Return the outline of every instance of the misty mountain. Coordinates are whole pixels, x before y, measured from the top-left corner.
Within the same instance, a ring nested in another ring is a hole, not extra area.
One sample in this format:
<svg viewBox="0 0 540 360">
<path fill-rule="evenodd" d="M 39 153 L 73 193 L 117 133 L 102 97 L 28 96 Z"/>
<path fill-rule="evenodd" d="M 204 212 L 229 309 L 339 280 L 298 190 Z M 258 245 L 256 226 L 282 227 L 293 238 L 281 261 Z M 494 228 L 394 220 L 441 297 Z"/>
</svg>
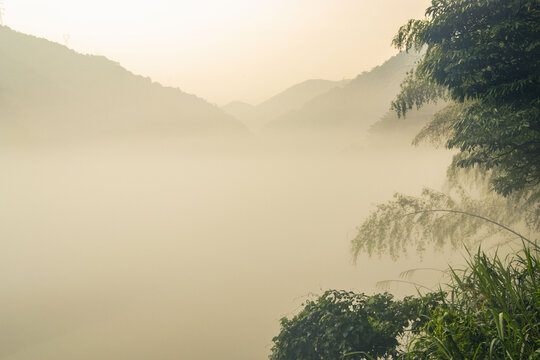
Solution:
<svg viewBox="0 0 540 360">
<path fill-rule="evenodd" d="M 420 57 L 419 53 L 400 53 L 378 66 L 367 72 L 362 73 L 342 87 L 336 87 L 309 100 L 302 108 L 287 113 L 268 123 L 267 129 L 276 131 L 307 130 L 353 129 L 365 130 L 387 112 L 391 102 L 399 91 L 400 85 L 406 74 Z"/>
<path fill-rule="evenodd" d="M 440 102 L 436 104 L 429 104 L 425 105 L 419 109 L 414 108 L 407 112 L 406 117 L 399 118 L 394 111 L 388 111 L 377 121 L 370 126 L 368 132 L 373 139 L 384 139 L 392 141 L 396 145 L 410 144 L 419 131 L 433 119 L 433 115 L 448 104 L 444 102 Z"/>
<path fill-rule="evenodd" d="M 258 121 L 259 115 L 256 106 L 239 101 L 234 101 L 222 107 L 222 110 L 244 123 L 247 126 L 253 127 L 253 124 L 260 122 Z"/>
<path fill-rule="evenodd" d="M 5 26 L 0 26 L 0 112 L 2 133 L 28 135 L 40 137 L 53 137 L 134 133 L 183 134 L 229 132 L 245 132 L 245 127 L 235 119 L 218 108 L 197 97 L 173 88 L 165 87 L 144 77 L 135 75 L 103 56 L 83 55 L 54 42 L 17 32 Z"/>
<path fill-rule="evenodd" d="M 238 101 L 229 103 L 221 109 L 238 119 L 251 128 L 258 129 L 273 120 L 287 113 L 300 109 L 309 101 L 315 97 L 325 93 L 334 88 L 346 85 L 350 80 L 333 81 L 318 79 L 312 79 L 292 86 L 261 103 L 255 106 Z"/>
</svg>

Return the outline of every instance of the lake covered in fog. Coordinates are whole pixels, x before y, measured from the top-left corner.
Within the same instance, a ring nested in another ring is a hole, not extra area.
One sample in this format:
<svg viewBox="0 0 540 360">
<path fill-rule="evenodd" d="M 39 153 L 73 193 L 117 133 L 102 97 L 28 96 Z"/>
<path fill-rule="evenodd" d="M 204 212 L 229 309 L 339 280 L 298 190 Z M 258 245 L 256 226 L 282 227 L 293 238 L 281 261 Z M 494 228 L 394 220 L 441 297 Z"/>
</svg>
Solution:
<svg viewBox="0 0 540 360">
<path fill-rule="evenodd" d="M 235 360 L 266 359 L 282 316 L 292 316 L 308 296 L 332 288 L 374 293 L 377 281 L 398 277 L 400 272 L 419 264 L 414 253 L 399 261 L 364 257 L 353 266 L 349 246 L 357 227 L 377 204 L 389 200 L 395 191 L 417 195 L 423 186 L 441 188 L 451 155 L 443 151 L 396 147 L 390 148 L 321 143 L 305 144 L 300 142 L 269 140 L 259 141 L 168 141 L 109 142 L 2 148 L 0 152 L 0 284 L 0 359 L 204 359 L 215 358 Z M 441 255 L 426 258 L 424 266 L 447 266 Z M 397 294 L 414 293 L 414 288 L 395 288 Z"/>
</svg>

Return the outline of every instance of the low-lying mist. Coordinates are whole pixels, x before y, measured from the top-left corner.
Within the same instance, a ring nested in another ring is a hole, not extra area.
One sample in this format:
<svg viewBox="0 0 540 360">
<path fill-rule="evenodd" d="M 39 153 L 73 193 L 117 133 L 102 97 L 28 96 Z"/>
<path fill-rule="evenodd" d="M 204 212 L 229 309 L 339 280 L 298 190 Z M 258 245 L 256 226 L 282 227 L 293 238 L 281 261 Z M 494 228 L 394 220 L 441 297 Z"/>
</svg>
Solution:
<svg viewBox="0 0 540 360">
<path fill-rule="evenodd" d="M 80 144 L 4 146 L 0 152 L 2 171 L 0 178 L 0 282 L 3 288 L 0 297 L 0 359 L 219 359 L 242 360 L 266 358 L 279 327 L 279 318 L 293 314 L 309 294 L 332 288 L 374 293 L 377 281 L 398 277 L 399 272 L 415 266 L 419 260 L 415 257 L 392 260 L 363 257 L 353 267 L 349 247 L 357 226 L 375 205 L 386 200 L 396 191 L 415 194 L 424 186 L 441 187 L 451 155 L 447 152 L 360 141 L 354 137 L 253 136 L 227 138 L 90 141 Z M 439 266 L 441 257 L 430 256 L 423 266 Z M 396 293 L 413 293 L 415 288 L 401 288 Z"/>
</svg>

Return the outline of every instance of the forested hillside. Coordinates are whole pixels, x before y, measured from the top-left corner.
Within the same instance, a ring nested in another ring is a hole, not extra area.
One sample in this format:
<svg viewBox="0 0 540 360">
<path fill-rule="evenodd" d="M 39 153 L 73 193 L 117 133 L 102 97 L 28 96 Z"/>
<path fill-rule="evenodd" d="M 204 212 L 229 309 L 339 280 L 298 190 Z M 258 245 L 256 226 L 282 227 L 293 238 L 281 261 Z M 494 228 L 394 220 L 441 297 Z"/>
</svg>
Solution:
<svg viewBox="0 0 540 360">
<path fill-rule="evenodd" d="M 2 120 L 0 133 L 6 134 L 39 137 L 90 136 L 94 134 L 159 133 L 175 133 L 182 134 L 226 132 L 242 132 L 246 129 L 237 121 L 216 107 L 197 97 L 172 88 L 164 87 L 144 77 L 135 75 L 124 69 L 119 64 L 101 56 L 83 55 L 56 43 L 17 32 L 2 25 L 0 32 L 0 106 Z"/>
<path fill-rule="evenodd" d="M 268 129 L 281 131 L 296 130 L 306 131 L 313 130 L 338 129 L 356 129 L 365 130 L 388 111 L 390 103 L 399 91 L 400 85 L 406 74 L 421 57 L 417 52 L 409 52 L 396 55 L 381 65 L 374 68 L 370 71 L 361 74 L 344 86 L 335 88 L 314 98 L 305 104 L 301 109 L 287 113 L 268 124 Z"/>
</svg>

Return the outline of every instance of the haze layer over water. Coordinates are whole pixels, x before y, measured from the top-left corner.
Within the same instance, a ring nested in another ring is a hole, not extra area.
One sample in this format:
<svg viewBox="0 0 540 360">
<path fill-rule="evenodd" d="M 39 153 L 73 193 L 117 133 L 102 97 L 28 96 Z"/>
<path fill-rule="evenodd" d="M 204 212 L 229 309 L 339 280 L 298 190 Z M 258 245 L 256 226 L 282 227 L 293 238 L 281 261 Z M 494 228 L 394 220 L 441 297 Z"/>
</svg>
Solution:
<svg viewBox="0 0 540 360">
<path fill-rule="evenodd" d="M 376 281 L 397 277 L 400 271 L 415 266 L 415 257 L 394 263 L 387 259 L 363 258 L 353 267 L 348 246 L 357 226 L 375 205 L 388 199 L 394 191 L 417 194 L 422 186 L 441 187 L 450 158 L 450 153 L 395 147 L 348 146 L 346 142 L 316 141 L 308 143 L 298 138 L 215 141 L 176 140 L 107 142 L 25 148 L 5 147 L 0 153 L 2 172 L 0 179 L 0 274 L 3 290 L 0 299 L 0 359 L 200 359 L 217 358 L 235 360 L 262 359 L 268 356 L 272 337 L 278 333 L 279 318 L 292 315 L 308 294 L 331 288 L 374 292 Z M 426 264 L 438 265 L 434 256 Z"/>
</svg>

